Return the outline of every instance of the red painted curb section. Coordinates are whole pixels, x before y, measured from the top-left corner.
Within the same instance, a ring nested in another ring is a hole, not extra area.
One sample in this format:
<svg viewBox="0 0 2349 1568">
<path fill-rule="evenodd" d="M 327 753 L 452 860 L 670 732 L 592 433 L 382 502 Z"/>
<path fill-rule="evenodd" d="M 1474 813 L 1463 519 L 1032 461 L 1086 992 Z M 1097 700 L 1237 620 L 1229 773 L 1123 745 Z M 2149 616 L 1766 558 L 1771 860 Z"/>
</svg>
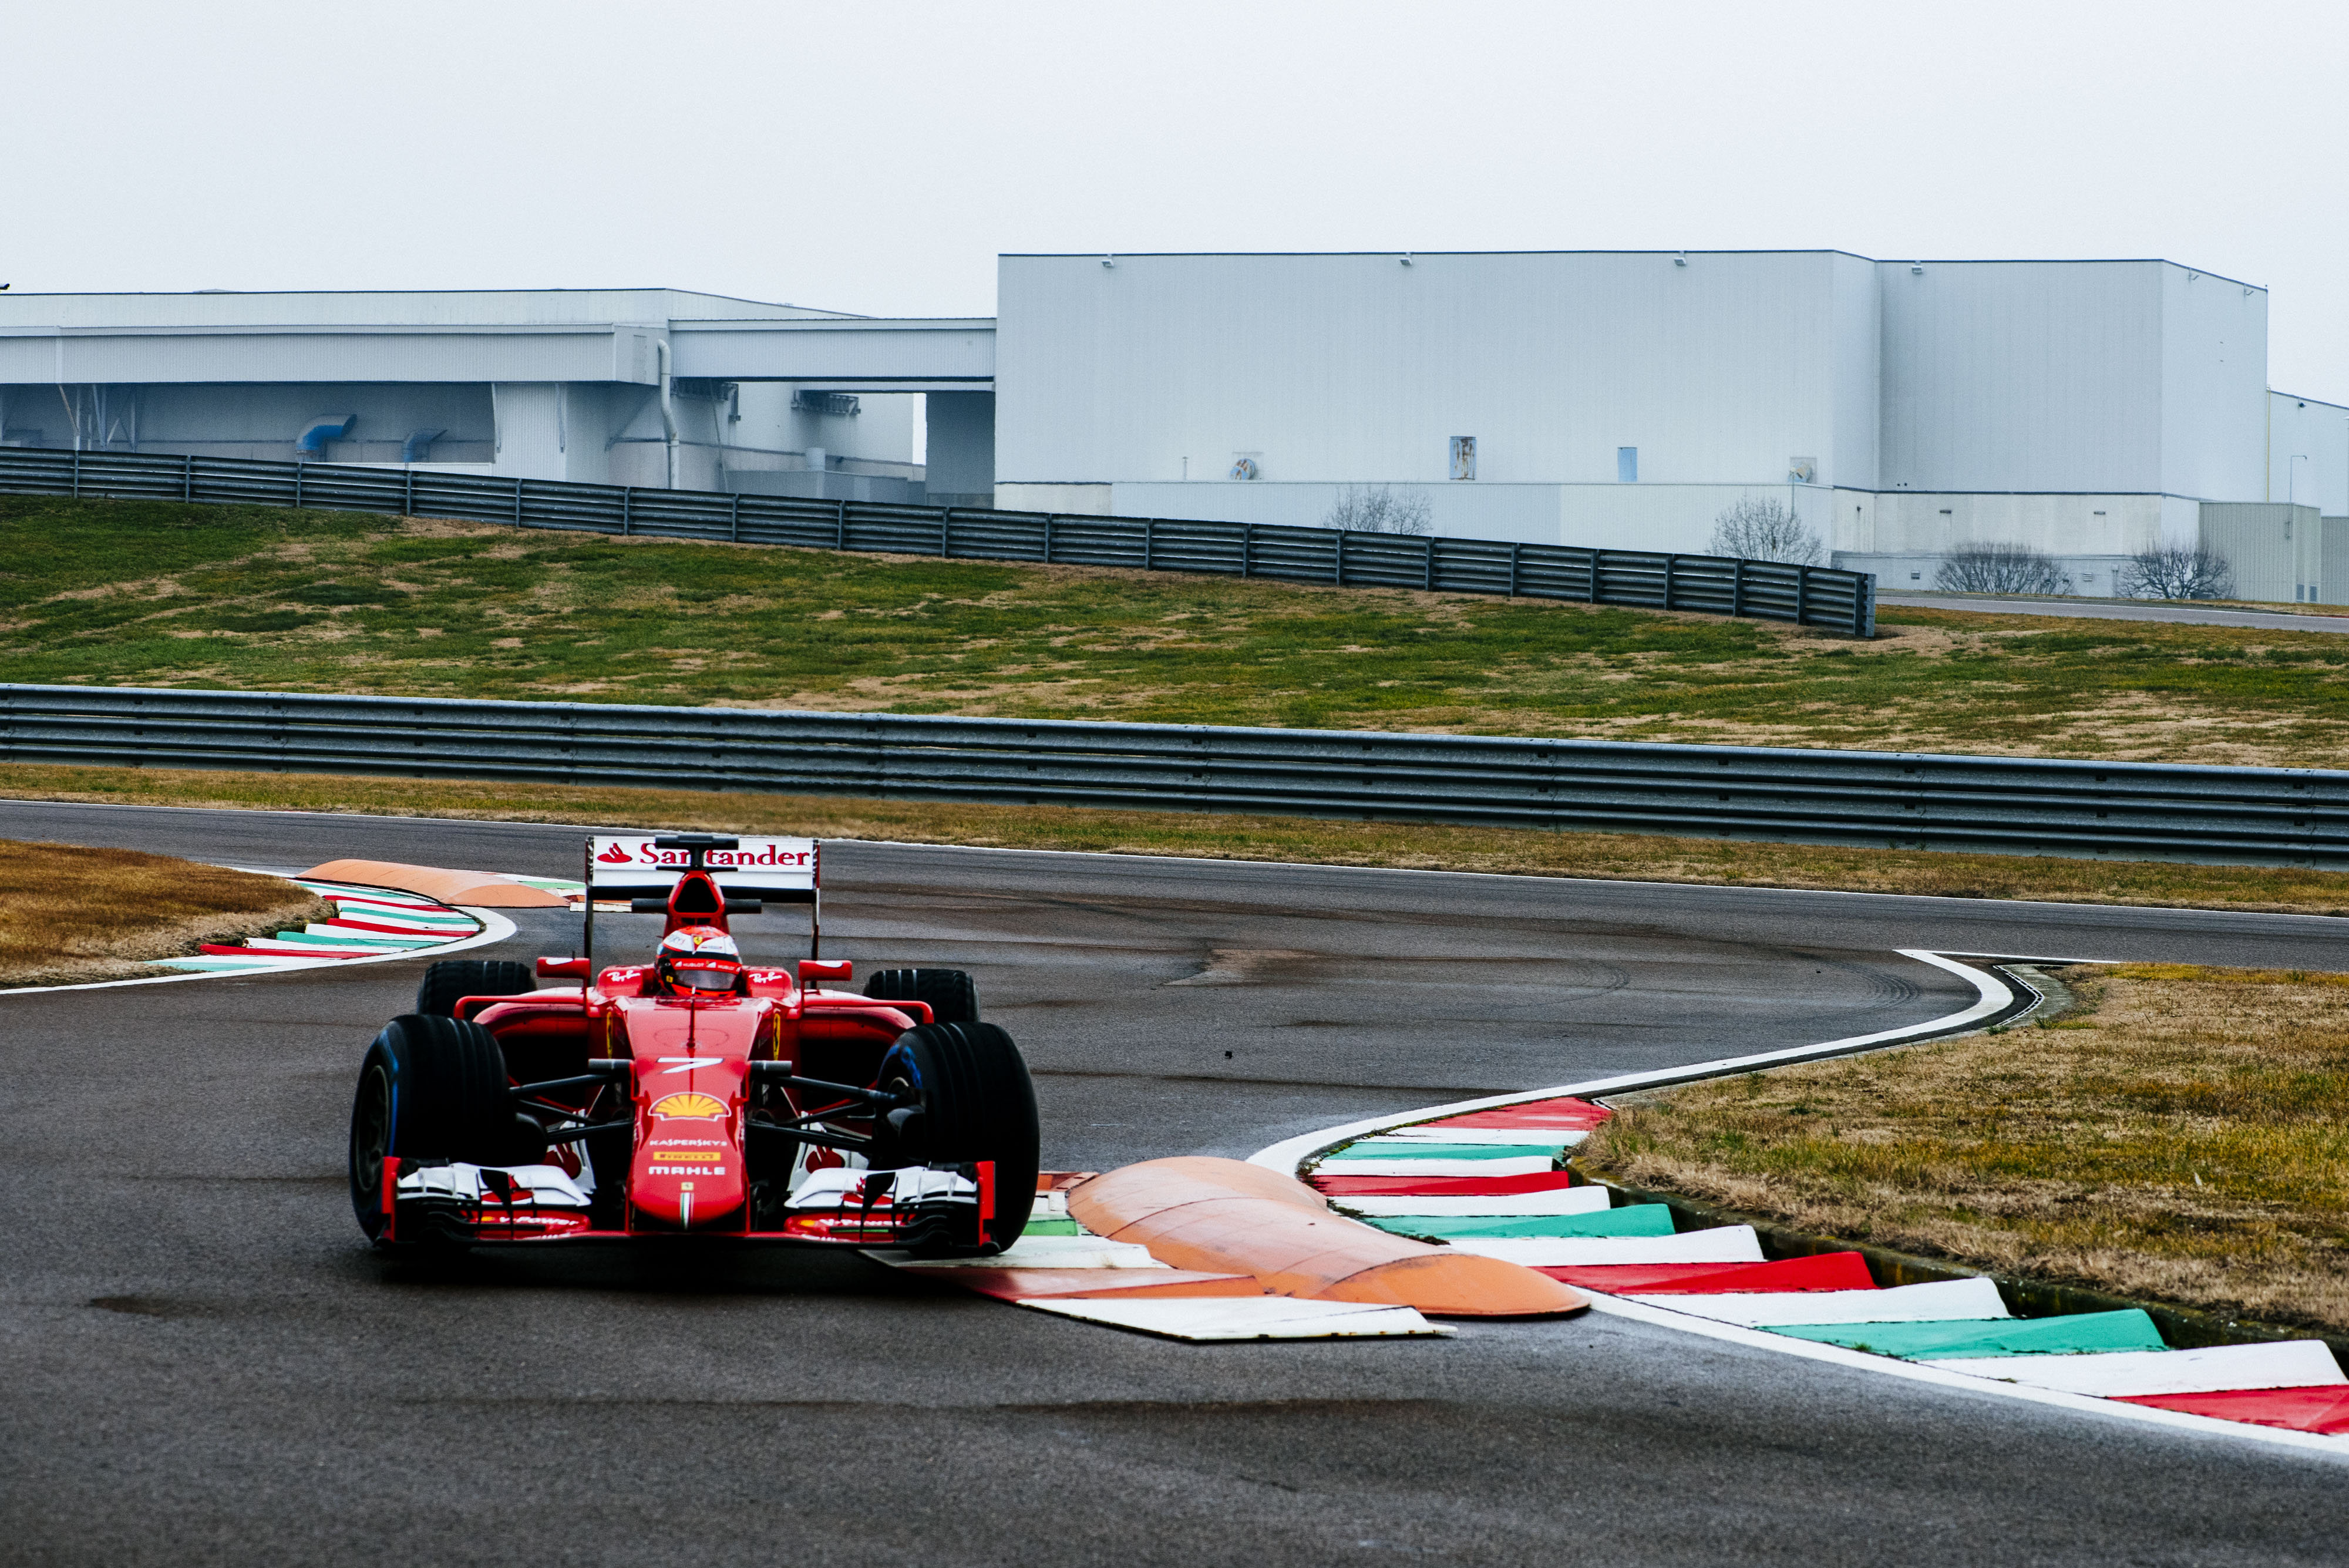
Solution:
<svg viewBox="0 0 2349 1568">
<path fill-rule="evenodd" d="M 1335 1214 L 1321 1195 L 1293 1178 L 1242 1161 L 1201 1156 L 1151 1160 L 1107 1173 L 1069 1190 L 1070 1214 L 1096 1236 L 1147 1247 L 1153 1257 L 1179 1270 L 1250 1274 L 1272 1293 L 1317 1300 L 1407 1305 L 1438 1316 L 1546 1316 L 1579 1312 L 1589 1304 L 1579 1293 L 1524 1266 L 1402 1238 Z"/>
<path fill-rule="evenodd" d="M 1686 1263 L 1546 1266 L 1538 1271 L 1568 1282 L 1613 1294 L 1738 1293 L 1874 1290 L 1877 1286 L 1860 1252 L 1838 1252 L 1754 1263 Z"/>
<path fill-rule="evenodd" d="M 1568 1172 L 1537 1172 L 1515 1176 L 1485 1178 L 1462 1177 L 1347 1176 L 1317 1173 L 1311 1183 L 1313 1189 L 1330 1197 L 1508 1196 L 1563 1189 L 1578 1184 Z"/>
<path fill-rule="evenodd" d="M 2233 1390 L 2222 1392 L 2119 1397 L 2118 1401 L 2206 1417 L 2326 1435 L 2349 1434 L 2349 1383 L 2290 1388 Z"/>
<path fill-rule="evenodd" d="M 1567 1097 L 1522 1104 L 1463 1114 L 1432 1122 L 1414 1124 L 1414 1127 L 1434 1129 L 1537 1130 L 1590 1131 L 1612 1114 L 1606 1106 L 1592 1102 Z"/>
</svg>

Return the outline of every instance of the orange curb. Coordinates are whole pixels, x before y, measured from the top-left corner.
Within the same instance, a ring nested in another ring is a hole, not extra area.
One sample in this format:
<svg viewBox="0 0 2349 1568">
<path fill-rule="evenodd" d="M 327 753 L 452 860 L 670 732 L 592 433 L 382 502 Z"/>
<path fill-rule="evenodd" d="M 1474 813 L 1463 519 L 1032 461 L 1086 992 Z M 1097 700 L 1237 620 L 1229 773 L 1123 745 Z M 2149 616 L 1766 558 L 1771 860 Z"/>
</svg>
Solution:
<svg viewBox="0 0 2349 1568">
<path fill-rule="evenodd" d="M 416 892 L 450 905 L 505 908 L 568 908 L 564 900 L 552 893 L 483 873 L 357 859 L 338 859 L 323 864 L 301 874 L 308 877 Z"/>
<path fill-rule="evenodd" d="M 1291 1178 L 1244 1162 L 1204 1156 L 1152 1160 L 1103 1174 L 1070 1190 L 1069 1212 L 1091 1231 L 1112 1240 L 1144 1245 L 1155 1259 L 1180 1270 L 1250 1274 L 1277 1294 L 1312 1299 L 1407 1305 L 1442 1316 L 1537 1316 L 1574 1313 L 1588 1306 L 1586 1296 L 1526 1267 L 1400 1237 L 1335 1214 L 1319 1194 Z"/>
</svg>

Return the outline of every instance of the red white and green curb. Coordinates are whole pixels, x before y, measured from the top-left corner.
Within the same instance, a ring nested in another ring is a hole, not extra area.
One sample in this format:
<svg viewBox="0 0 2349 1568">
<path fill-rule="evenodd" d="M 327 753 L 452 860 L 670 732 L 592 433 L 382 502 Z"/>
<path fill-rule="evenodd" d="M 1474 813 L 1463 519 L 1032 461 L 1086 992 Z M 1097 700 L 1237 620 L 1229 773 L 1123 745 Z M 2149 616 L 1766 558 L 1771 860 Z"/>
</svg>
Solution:
<svg viewBox="0 0 2349 1568">
<path fill-rule="evenodd" d="M 202 944 L 200 954 L 156 961 L 154 966 L 181 971 L 128 980 L 2 989 L 4 994 L 162 984 L 233 975 L 272 974 L 323 968 L 440 957 L 502 941 L 516 934 L 512 922 L 492 909 L 449 907 L 419 894 L 295 877 L 288 879 L 328 902 L 335 911 L 331 919 L 237 944 Z"/>
<path fill-rule="evenodd" d="M 2349 1459 L 2349 1382 L 2327 1344 L 2308 1340 L 2170 1349 L 2149 1314 L 2137 1308 L 2015 1318 L 1988 1277 L 1879 1288 L 1857 1251 L 1765 1261 L 1758 1234 L 1747 1224 L 1679 1230 L 1666 1203 L 1613 1204 L 1610 1189 L 1576 1182 L 1561 1167 L 1565 1154 L 1611 1112 L 1596 1098 L 1954 1033 L 2014 1009 L 2021 1001 L 1999 977 L 1938 954 L 1906 949 L 1903 955 L 1961 974 L 1977 987 L 1973 1006 L 1915 1027 L 1645 1075 L 1629 1075 L 1387 1116 L 1286 1140 L 1257 1154 L 1252 1162 L 1301 1177 L 1366 1224 L 1529 1265 L 1590 1294 L 1594 1310 L 1730 1343 L 1953 1388 Z"/>
</svg>

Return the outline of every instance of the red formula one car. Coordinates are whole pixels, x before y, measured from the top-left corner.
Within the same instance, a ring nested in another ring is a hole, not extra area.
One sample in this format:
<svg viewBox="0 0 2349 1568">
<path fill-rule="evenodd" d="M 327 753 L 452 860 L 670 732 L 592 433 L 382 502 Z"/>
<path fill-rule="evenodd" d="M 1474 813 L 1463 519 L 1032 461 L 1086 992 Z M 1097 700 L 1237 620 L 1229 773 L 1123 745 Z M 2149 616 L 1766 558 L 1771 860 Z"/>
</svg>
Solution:
<svg viewBox="0 0 2349 1568">
<path fill-rule="evenodd" d="M 1037 1183 L 1039 1133 L 1033 1090 L 1020 1053 L 1004 1030 L 981 1022 L 968 975 L 936 969 L 881 971 L 860 993 L 823 987 L 849 980 L 851 965 L 820 960 L 820 849 L 812 840 L 685 836 L 589 839 L 585 956 L 518 962 L 442 961 L 426 971 L 415 1012 L 392 1020 L 367 1047 L 354 1103 L 348 1158 L 353 1205 L 365 1233 L 383 1247 L 699 1238 L 880 1246 L 978 1256 L 1010 1246 L 1027 1224 Z M 742 963 L 728 919 L 772 902 L 810 906 L 812 957 L 791 969 Z M 652 961 L 595 969 L 593 916 L 614 906 L 667 917 Z"/>
</svg>

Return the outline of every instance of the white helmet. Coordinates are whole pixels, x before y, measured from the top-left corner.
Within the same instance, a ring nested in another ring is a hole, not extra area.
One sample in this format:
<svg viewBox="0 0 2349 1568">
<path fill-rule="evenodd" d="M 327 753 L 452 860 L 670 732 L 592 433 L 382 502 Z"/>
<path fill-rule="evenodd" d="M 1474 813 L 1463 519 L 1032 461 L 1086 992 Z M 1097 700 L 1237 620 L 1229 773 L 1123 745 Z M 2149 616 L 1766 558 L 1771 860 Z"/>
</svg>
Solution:
<svg viewBox="0 0 2349 1568">
<path fill-rule="evenodd" d="M 657 961 L 659 976 L 671 992 L 730 993 L 737 990 L 744 969 L 737 945 L 728 934 L 710 927 L 685 927 L 668 934 L 661 942 Z"/>
</svg>

